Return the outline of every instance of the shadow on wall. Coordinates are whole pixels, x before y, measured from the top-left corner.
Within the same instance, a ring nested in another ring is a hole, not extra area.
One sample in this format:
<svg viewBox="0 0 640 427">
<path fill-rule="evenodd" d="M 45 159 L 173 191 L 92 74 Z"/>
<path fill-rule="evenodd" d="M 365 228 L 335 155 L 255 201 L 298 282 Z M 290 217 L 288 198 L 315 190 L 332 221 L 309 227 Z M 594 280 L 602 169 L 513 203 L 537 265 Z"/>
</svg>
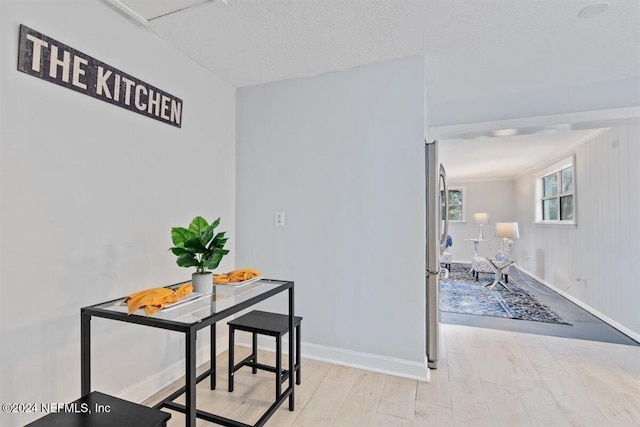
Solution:
<svg viewBox="0 0 640 427">
<path fill-rule="evenodd" d="M 545 257 L 544 250 L 540 249 L 536 249 L 536 263 L 535 274 L 539 277 L 544 278 L 545 276 Z"/>
</svg>

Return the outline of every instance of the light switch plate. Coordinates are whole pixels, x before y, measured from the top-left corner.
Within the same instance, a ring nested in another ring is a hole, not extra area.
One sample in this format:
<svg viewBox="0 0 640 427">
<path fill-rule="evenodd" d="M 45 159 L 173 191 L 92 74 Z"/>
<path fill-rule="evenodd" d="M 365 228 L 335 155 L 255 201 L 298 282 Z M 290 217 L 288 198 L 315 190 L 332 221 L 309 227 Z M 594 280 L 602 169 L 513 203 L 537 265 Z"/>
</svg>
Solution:
<svg viewBox="0 0 640 427">
<path fill-rule="evenodd" d="M 284 212 L 282 211 L 276 211 L 275 214 L 275 225 L 278 226 L 284 226 L 285 224 L 285 219 Z"/>
</svg>

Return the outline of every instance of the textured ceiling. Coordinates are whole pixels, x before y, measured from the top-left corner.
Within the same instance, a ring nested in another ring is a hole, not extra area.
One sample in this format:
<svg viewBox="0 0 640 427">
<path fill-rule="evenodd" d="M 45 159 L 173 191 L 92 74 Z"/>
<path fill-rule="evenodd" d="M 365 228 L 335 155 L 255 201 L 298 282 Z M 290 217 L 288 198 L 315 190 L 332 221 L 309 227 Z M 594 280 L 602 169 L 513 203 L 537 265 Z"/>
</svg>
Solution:
<svg viewBox="0 0 640 427">
<path fill-rule="evenodd" d="M 580 88 L 609 82 L 640 81 L 640 0 L 609 0 L 610 8 L 602 14 L 588 19 L 577 18 L 582 8 L 601 0 L 233 0 L 201 2 L 196 0 L 105 0 L 110 2 L 121 1 L 148 18 L 160 13 L 174 12 L 151 20 L 147 26 L 161 38 L 230 84 L 240 87 L 340 70 L 396 58 L 417 55 L 426 57 L 428 99 L 430 103 L 457 102 L 461 105 L 472 99 L 506 100 L 514 96 L 527 100 L 528 94 L 553 92 L 568 88 Z M 589 131 L 507 137 L 442 141 L 441 152 L 452 179 L 510 178 L 585 136 Z"/>
<path fill-rule="evenodd" d="M 212 2 L 155 19 L 150 24 L 152 30 L 218 76 L 237 87 L 323 73 L 410 55 L 425 55 L 428 59 L 428 82 L 430 95 L 456 97 L 455 88 L 464 88 L 458 92 L 465 97 L 519 93 L 640 77 L 640 2 L 636 0 L 610 0 L 611 6 L 604 14 L 588 19 L 578 19 L 577 13 L 592 1 L 578 0 L 241 0 Z"/>
<path fill-rule="evenodd" d="M 445 166 L 448 178 L 453 181 L 483 179 L 512 179 L 535 168 L 547 165 L 552 161 L 557 159 L 558 154 L 575 144 L 588 138 L 600 130 L 582 130 L 561 132 L 549 134 L 535 134 L 506 137 L 496 137 L 472 139 L 454 139 L 441 141 L 439 148 L 439 160 Z"/>
</svg>

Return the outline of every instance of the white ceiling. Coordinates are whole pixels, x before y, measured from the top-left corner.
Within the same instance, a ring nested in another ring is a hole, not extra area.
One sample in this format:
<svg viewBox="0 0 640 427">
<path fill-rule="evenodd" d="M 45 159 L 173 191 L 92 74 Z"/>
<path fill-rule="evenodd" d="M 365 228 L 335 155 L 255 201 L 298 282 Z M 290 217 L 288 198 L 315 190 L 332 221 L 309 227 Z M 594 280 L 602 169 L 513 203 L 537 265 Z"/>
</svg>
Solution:
<svg viewBox="0 0 640 427">
<path fill-rule="evenodd" d="M 577 17 L 584 7 L 602 0 L 214 0 L 104 0 L 112 3 L 121 3 L 134 10 L 151 31 L 233 86 L 240 87 L 340 70 L 396 58 L 417 55 L 426 57 L 427 100 L 435 105 L 466 105 L 468 100 L 478 99 L 480 107 L 490 98 L 495 106 L 514 97 L 527 100 L 529 94 L 552 93 L 568 88 L 582 88 L 612 82 L 640 82 L 640 0 L 609 0 L 610 8 L 602 14 L 585 20 Z M 592 131 L 578 131 L 508 137 L 442 141 L 442 156 L 452 179 L 509 178 L 556 153 Z"/>
<path fill-rule="evenodd" d="M 559 155 L 568 150 L 573 146 L 588 139 L 600 130 L 591 130 L 569 131 L 547 134 L 537 134 L 469 139 L 452 139 L 440 141 L 439 150 L 439 159 L 446 169 L 447 176 L 450 181 L 477 180 L 486 179 L 512 179 L 527 172 L 549 165 L 552 161 L 557 160 Z"/>
<path fill-rule="evenodd" d="M 428 80 L 430 95 L 455 97 L 459 94 L 480 96 L 519 93 L 640 77 L 640 2 L 636 0 L 609 0 L 611 6 L 604 14 L 588 19 L 577 18 L 581 9 L 596 0 L 280 0 L 227 0 L 209 2 L 155 19 L 149 23 L 152 30 L 218 76 L 237 87 L 328 72 L 405 56 L 420 55 L 428 57 Z M 157 14 L 157 5 L 177 2 L 176 10 L 197 0 L 122 0 L 128 5 L 149 15 Z"/>
</svg>

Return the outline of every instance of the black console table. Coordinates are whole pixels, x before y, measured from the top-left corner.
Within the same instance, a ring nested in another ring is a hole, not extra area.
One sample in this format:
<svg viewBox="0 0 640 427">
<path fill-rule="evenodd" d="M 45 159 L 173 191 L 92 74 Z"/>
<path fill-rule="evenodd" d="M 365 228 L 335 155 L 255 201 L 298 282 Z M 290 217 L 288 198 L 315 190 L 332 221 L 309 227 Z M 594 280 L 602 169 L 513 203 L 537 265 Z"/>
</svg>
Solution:
<svg viewBox="0 0 640 427">
<path fill-rule="evenodd" d="M 91 392 L 91 317 L 98 317 L 153 327 L 183 333 L 185 337 L 185 386 L 170 395 L 156 405 L 154 409 L 166 408 L 186 414 L 186 427 L 196 427 L 196 417 L 225 426 L 236 427 L 251 427 L 247 424 L 197 409 L 196 402 L 196 384 L 209 376 L 211 390 L 215 389 L 216 359 L 216 322 L 280 293 L 288 290 L 288 306 L 289 330 L 294 330 L 294 283 L 290 281 L 263 279 L 255 282 L 243 285 L 237 289 L 219 288 L 225 292 L 205 296 L 168 307 L 147 318 L 141 310 L 131 315 L 127 314 L 126 306 L 119 305 L 123 298 L 81 308 L 81 392 L 84 397 Z M 211 337 L 211 368 L 196 377 L 196 338 L 198 330 L 209 327 Z M 294 375 L 288 377 L 288 386 L 279 399 L 265 411 L 254 427 L 263 426 L 283 402 L 288 398 L 290 411 L 294 411 Z M 289 355 L 294 354 L 294 339 L 292 334 L 289 340 Z M 185 393 L 185 405 L 174 403 L 175 398 Z M 294 357 L 289 357 L 289 372 L 294 372 Z M 170 286 L 177 287 L 182 283 Z"/>
</svg>

